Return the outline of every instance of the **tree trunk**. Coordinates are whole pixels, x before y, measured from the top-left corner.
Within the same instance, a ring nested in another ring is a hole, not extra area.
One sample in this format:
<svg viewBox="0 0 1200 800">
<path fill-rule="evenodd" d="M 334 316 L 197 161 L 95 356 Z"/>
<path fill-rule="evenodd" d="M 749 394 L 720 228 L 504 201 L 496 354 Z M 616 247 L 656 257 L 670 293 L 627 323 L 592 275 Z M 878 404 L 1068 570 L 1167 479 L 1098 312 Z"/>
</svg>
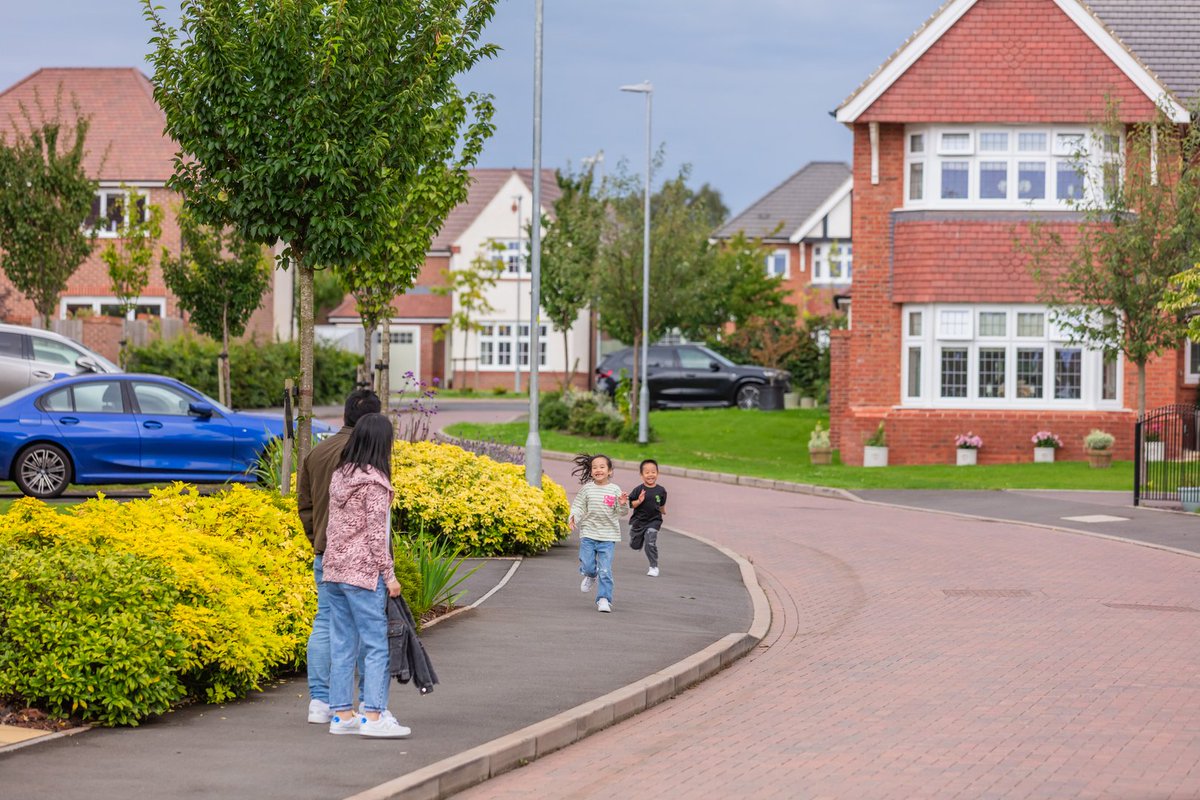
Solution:
<svg viewBox="0 0 1200 800">
<path fill-rule="evenodd" d="M 1137 390 L 1138 414 L 1139 419 L 1144 418 L 1146 411 L 1146 363 L 1144 360 L 1136 363 L 1138 371 L 1138 386 Z"/>
<path fill-rule="evenodd" d="M 304 262 L 301 254 L 295 253 L 299 288 L 300 382 L 297 421 L 298 456 L 297 466 L 303 464 L 311 448 L 314 364 L 314 270 L 312 266 Z"/>
<path fill-rule="evenodd" d="M 383 317 L 381 335 L 381 360 L 382 366 L 379 377 L 379 396 L 381 400 L 382 410 L 386 413 L 390 406 L 390 334 L 391 314 L 389 313 Z"/>
<path fill-rule="evenodd" d="M 363 361 L 359 369 L 358 382 L 358 386 L 364 388 L 373 388 L 371 360 L 372 350 L 372 338 L 374 334 L 373 326 L 369 320 L 364 317 L 362 319 L 364 331 L 364 344 Z"/>
<path fill-rule="evenodd" d="M 574 371 L 571 366 L 569 358 L 569 342 L 570 326 L 563 330 L 564 346 L 564 370 L 562 386 L 562 395 L 566 395 L 573 379 Z"/>
<path fill-rule="evenodd" d="M 219 399 L 229 408 L 233 408 L 232 399 L 231 374 L 229 359 L 229 338 L 228 311 L 227 307 L 222 309 L 222 342 L 223 350 L 220 361 L 220 367 L 223 380 L 224 397 Z"/>
</svg>

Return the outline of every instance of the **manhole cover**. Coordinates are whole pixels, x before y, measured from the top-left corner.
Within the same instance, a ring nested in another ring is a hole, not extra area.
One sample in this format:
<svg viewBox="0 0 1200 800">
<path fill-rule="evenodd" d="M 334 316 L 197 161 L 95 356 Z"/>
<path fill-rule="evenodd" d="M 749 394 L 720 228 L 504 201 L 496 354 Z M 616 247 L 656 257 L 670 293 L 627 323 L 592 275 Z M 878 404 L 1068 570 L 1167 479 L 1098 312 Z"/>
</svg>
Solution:
<svg viewBox="0 0 1200 800">
<path fill-rule="evenodd" d="M 948 597 L 1026 597 L 1031 596 L 1031 591 L 1022 589 L 942 589 L 944 595 Z"/>
<path fill-rule="evenodd" d="M 1141 604 L 1114 603 L 1103 603 L 1107 607 L 1117 609 L 1123 609 L 1149 611 L 1172 612 L 1195 612 L 1200 611 L 1200 609 L 1184 606 L 1176 606 Z"/>
</svg>

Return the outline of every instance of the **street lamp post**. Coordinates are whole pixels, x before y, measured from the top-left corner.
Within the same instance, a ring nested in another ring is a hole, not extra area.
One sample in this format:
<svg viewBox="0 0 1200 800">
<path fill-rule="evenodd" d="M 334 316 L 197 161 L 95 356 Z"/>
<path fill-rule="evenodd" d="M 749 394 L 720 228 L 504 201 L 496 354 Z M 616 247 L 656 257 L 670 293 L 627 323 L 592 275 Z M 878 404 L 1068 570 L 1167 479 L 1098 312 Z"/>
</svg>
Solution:
<svg viewBox="0 0 1200 800">
<path fill-rule="evenodd" d="M 539 377 L 538 338 L 539 324 L 541 232 L 540 226 L 541 196 L 542 95 L 543 49 L 543 0 L 535 0 L 534 96 L 533 115 L 533 152 L 531 248 L 531 331 L 529 390 L 529 431 L 526 442 L 525 463 L 526 480 L 529 485 L 540 488 L 542 484 L 542 450 L 539 429 Z"/>
<path fill-rule="evenodd" d="M 513 207 L 517 216 L 517 235 L 516 272 L 516 309 L 513 336 L 514 392 L 519 394 L 521 390 L 521 382 L 519 356 L 521 301 L 522 286 L 521 279 L 523 255 L 522 244 L 522 196 L 518 195 L 514 197 Z"/>
<path fill-rule="evenodd" d="M 646 99 L 646 173 L 644 189 L 643 283 L 642 290 L 642 345 L 639 401 L 638 442 L 644 444 L 648 442 L 649 427 L 648 423 L 649 393 L 647 379 L 649 320 L 650 242 L 650 201 L 652 166 L 651 139 L 652 106 L 653 86 L 648 80 L 639 84 L 620 86 L 621 91 L 644 94 Z"/>
</svg>

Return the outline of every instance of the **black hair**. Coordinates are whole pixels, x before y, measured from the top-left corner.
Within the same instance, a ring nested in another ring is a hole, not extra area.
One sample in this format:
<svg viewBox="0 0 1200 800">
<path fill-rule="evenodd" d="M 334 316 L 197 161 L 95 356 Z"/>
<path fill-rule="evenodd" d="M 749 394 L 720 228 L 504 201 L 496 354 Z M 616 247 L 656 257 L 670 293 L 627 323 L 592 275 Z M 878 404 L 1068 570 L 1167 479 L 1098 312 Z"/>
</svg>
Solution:
<svg viewBox="0 0 1200 800">
<path fill-rule="evenodd" d="M 591 473 L 591 465 L 592 461 L 598 458 L 603 458 L 606 462 L 611 473 L 613 466 L 612 459 L 607 455 L 598 453 L 594 454 L 580 453 L 572 460 L 576 467 L 572 471 L 572 475 L 578 478 L 581 484 L 583 484 L 593 480 Z"/>
<path fill-rule="evenodd" d="M 379 413 L 370 413 L 361 417 L 355 425 L 348 442 L 342 452 L 338 468 L 349 471 L 369 466 L 377 470 L 390 480 L 391 472 L 391 457 L 393 441 L 393 429 L 390 419 Z"/>
<path fill-rule="evenodd" d="M 381 401 L 374 391 L 367 389 L 356 389 L 348 395 L 345 403 L 343 420 L 346 426 L 354 427 L 364 415 L 381 412 Z"/>
<path fill-rule="evenodd" d="M 653 464 L 658 470 L 659 466 L 657 460 L 650 458 L 648 458 L 641 461 L 639 465 L 639 474 L 641 474 L 647 464 Z"/>
</svg>

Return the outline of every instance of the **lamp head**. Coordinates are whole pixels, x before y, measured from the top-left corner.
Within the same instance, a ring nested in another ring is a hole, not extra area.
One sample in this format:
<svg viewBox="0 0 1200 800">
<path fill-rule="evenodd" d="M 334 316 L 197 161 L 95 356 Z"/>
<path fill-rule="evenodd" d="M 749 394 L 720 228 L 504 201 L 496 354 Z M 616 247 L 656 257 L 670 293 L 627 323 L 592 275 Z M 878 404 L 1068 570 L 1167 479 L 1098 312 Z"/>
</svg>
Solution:
<svg viewBox="0 0 1200 800">
<path fill-rule="evenodd" d="M 620 87 L 620 91 L 627 92 L 649 94 L 653 94 L 653 85 L 648 81 L 643 81 L 642 83 L 629 85 L 624 85 Z"/>
</svg>

